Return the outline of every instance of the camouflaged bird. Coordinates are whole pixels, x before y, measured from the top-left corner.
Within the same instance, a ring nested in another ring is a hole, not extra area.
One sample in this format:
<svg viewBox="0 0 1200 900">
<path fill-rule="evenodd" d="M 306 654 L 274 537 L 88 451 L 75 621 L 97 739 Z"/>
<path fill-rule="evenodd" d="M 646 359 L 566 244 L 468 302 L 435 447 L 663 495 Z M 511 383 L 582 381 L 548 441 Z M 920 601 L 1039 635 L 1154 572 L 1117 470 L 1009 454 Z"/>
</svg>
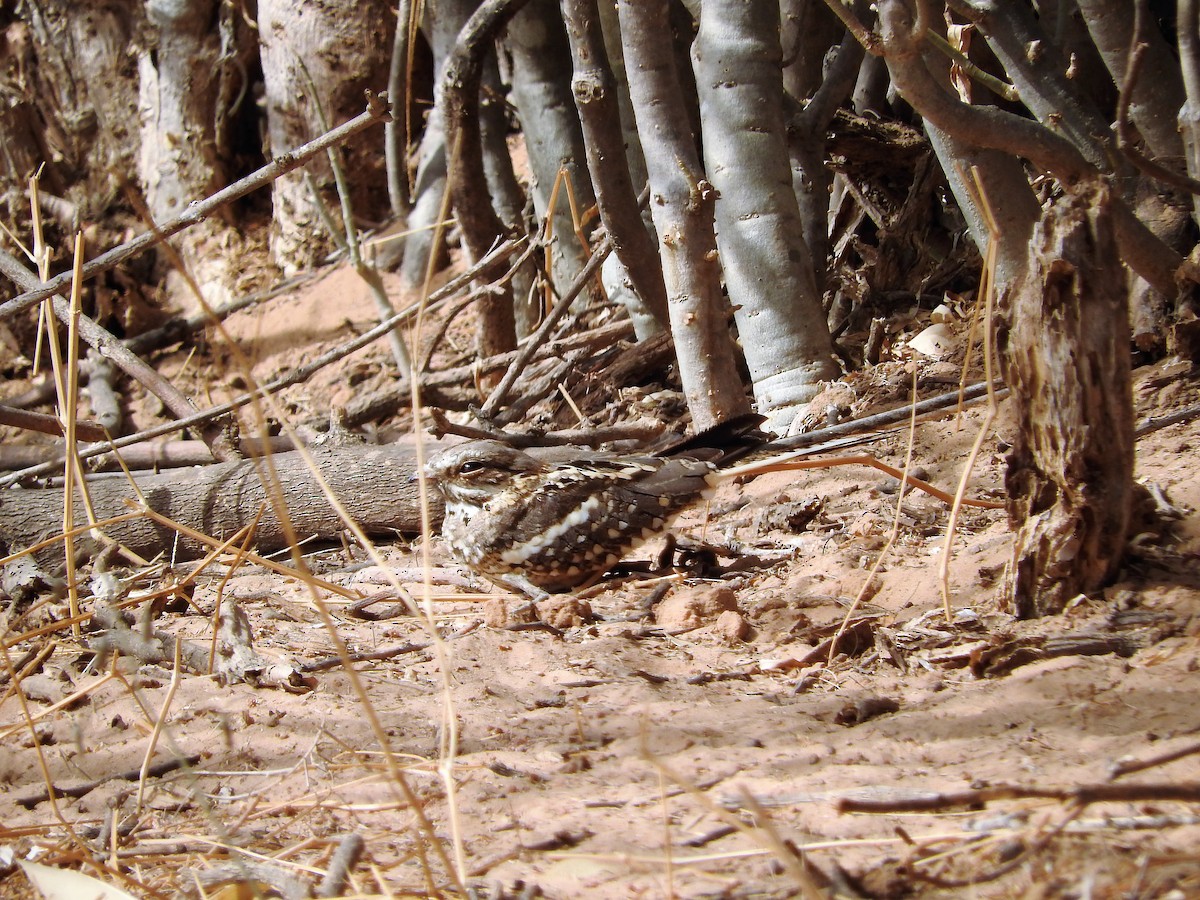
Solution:
<svg viewBox="0 0 1200 900">
<path fill-rule="evenodd" d="M 428 462 L 425 473 L 438 484 L 447 501 L 442 536 L 456 557 L 472 569 L 494 581 L 536 597 L 577 588 L 613 567 L 636 546 L 662 532 L 675 514 L 712 493 L 719 468 L 763 442 L 767 437 L 757 430 L 761 417 L 747 416 L 652 455 L 618 455 L 579 450 L 542 455 L 520 450 L 494 440 L 471 441 L 444 450 Z"/>
</svg>

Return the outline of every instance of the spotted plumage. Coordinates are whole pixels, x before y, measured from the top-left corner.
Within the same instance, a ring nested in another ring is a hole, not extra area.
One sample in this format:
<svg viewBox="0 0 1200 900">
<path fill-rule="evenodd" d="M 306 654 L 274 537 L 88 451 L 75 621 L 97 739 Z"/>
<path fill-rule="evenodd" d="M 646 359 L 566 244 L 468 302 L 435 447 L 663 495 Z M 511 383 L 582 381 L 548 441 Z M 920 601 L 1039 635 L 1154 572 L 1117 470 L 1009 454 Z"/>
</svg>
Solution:
<svg viewBox="0 0 1200 900">
<path fill-rule="evenodd" d="M 672 515 L 710 493 L 715 464 L 695 456 L 608 456 L 589 452 L 551 461 L 487 439 L 454 446 L 429 461 L 426 474 L 436 482 L 447 500 L 442 535 L 454 554 L 473 569 L 494 580 L 537 593 L 570 590 L 615 566 L 632 548 L 663 530 Z"/>
</svg>

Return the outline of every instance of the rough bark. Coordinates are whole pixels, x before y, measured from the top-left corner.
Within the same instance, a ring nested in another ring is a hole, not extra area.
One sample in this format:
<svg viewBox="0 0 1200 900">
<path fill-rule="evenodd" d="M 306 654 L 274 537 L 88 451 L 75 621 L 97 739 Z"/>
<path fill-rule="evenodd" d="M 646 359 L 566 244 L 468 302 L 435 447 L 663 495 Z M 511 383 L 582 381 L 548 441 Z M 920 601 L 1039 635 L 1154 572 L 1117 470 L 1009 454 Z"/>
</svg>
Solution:
<svg viewBox="0 0 1200 900">
<path fill-rule="evenodd" d="M 388 0 L 346 1 L 296 4 L 287 0 L 259 0 L 258 19 L 270 152 L 279 154 L 325 131 L 321 116 L 332 128 L 360 111 L 364 90 L 385 91 L 395 17 Z M 271 250 L 276 263 L 289 273 L 313 266 L 332 246 L 304 174 L 296 171 L 274 182 Z M 354 175 L 351 200 L 357 215 L 377 221 L 389 215 L 384 155 L 379 152 L 379 139 L 373 135 L 353 140 L 342 149 L 342 164 Z M 329 167 L 324 160 L 314 160 L 307 169 L 328 209 L 339 207 Z"/>
<path fill-rule="evenodd" d="M 5 84 L 4 93 L 18 89 L 30 103 L 39 135 L 36 143 L 43 143 L 48 151 L 37 161 L 34 168 L 44 163 L 43 186 L 66 197 L 79 208 L 82 218 L 97 220 L 113 197 L 119 195 L 135 166 L 137 146 L 137 73 L 128 50 L 144 26 L 142 4 L 81 4 L 60 0 L 26 4 L 18 32 L 6 35 L 14 48 L 24 48 L 18 77 Z M 19 158 L 12 163 L 22 167 L 17 185 L 4 184 L 24 192 L 33 169 L 26 171 Z"/>
<path fill-rule="evenodd" d="M 666 0 L 621 0 L 618 7 L 623 48 L 631 95 L 651 187 L 650 205 L 658 236 L 670 318 L 682 383 L 695 429 L 702 430 L 750 410 L 740 382 L 727 326 L 728 306 L 721 293 L 712 215 L 713 187 L 704 179 L 672 54 L 662 52 L 663 36 L 669 33 Z"/>
<path fill-rule="evenodd" d="M 1115 577 L 1126 545 L 1133 487 L 1134 425 L 1130 372 L 1128 300 L 1112 228 L 1112 201 L 1107 188 L 1097 182 L 1070 191 L 1053 204 L 1035 230 L 1026 276 L 1003 301 L 998 342 L 1020 429 L 1009 458 L 1006 480 L 1010 524 L 1019 530 L 1007 580 L 1006 600 L 1012 612 L 1022 618 L 1059 613 L 1073 597 L 1098 590 Z"/>
<path fill-rule="evenodd" d="M 574 64 L 572 88 L 583 130 L 588 166 L 596 193 L 599 215 L 612 242 L 614 255 L 627 272 L 638 302 L 627 307 L 640 341 L 657 333 L 669 322 L 664 281 L 654 241 L 643 223 L 624 147 L 617 94 L 617 84 L 607 58 L 596 0 L 563 0 L 562 7 Z"/>
<path fill-rule="evenodd" d="M 286 535 L 273 505 L 274 492 L 266 490 L 259 474 L 262 461 L 247 460 L 213 465 L 193 471 L 136 476 L 137 485 L 149 508 L 181 525 L 221 541 L 253 521 L 266 508 L 255 530 L 254 548 L 264 553 L 286 547 Z M 410 447 L 369 445 L 310 449 L 321 473 L 356 523 L 370 536 L 420 532 L 420 510 L 416 484 L 411 482 L 416 460 Z M 301 539 L 312 536 L 333 540 L 346 528 L 327 500 L 298 452 L 276 454 L 273 463 L 281 488 L 278 497 L 285 506 L 296 533 Z M 60 488 L 0 491 L 0 540 L 9 551 L 28 547 L 49 535 L 60 533 L 62 525 L 62 492 Z M 177 536 L 175 531 L 146 517 L 104 527 L 108 537 L 148 558 L 164 551 L 178 559 L 197 558 L 210 548 L 198 542 Z M 123 476 L 92 480 L 88 487 L 98 519 L 126 515 L 138 498 Z M 91 538 L 77 537 L 75 546 L 90 554 L 100 548 Z M 86 524 L 81 503 L 76 503 L 77 524 Z M 47 559 L 61 560 L 61 547 L 47 551 Z M 435 491 L 430 495 L 435 514 L 441 514 Z"/>
<path fill-rule="evenodd" d="M 701 111 L 706 170 L 717 192 L 715 207 L 717 240 L 729 298 L 733 306 L 759 412 L 768 417 L 768 427 L 785 432 L 800 407 L 816 395 L 818 382 L 837 376 L 831 342 L 809 250 L 805 244 L 787 151 L 784 126 L 778 6 L 767 3 L 748 4 L 731 0 L 705 0 L 693 53 Z"/>
</svg>

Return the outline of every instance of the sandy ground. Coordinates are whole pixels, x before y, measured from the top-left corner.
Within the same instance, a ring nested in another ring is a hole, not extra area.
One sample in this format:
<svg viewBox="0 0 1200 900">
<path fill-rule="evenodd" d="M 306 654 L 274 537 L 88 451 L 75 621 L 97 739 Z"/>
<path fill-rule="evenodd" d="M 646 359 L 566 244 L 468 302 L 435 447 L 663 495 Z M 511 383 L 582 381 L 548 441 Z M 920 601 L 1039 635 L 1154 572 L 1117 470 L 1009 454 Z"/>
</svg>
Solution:
<svg viewBox="0 0 1200 900">
<path fill-rule="evenodd" d="M 108 676 L 84 668 L 89 658 L 67 635 L 39 671 L 23 680 L 24 708 L 4 683 L 0 719 L 0 866 L 41 846 L 46 860 L 76 867 L 85 850 L 101 862 L 115 846 L 125 876 L 165 897 L 240 874 L 278 888 L 318 880 L 342 836 L 356 833 L 366 844 L 351 884 L 364 895 L 409 896 L 454 889 L 460 876 L 482 896 L 639 897 L 939 896 L 946 897 L 1183 897 L 1200 895 L 1200 824 L 1195 805 L 1140 796 L 1079 807 L 1055 797 L 955 804 L 946 794 L 1008 785 L 1066 791 L 1081 785 L 1200 785 L 1200 757 L 1194 754 L 1114 779 L 1113 764 L 1191 747 L 1199 742 L 1200 535 L 1196 421 L 1148 434 L 1138 445 L 1138 477 L 1156 483 L 1185 514 L 1162 535 L 1140 540 L 1117 584 L 1052 621 L 1016 622 L 1000 610 L 1003 570 L 1013 543 L 1001 511 L 964 510 L 948 569 L 952 621 L 945 619 L 939 572 L 946 549 L 947 507 L 922 493 L 906 495 L 898 520 L 895 481 L 863 467 L 774 474 L 723 489 L 711 506 L 684 515 L 675 532 L 715 542 L 735 540 L 759 563 L 723 577 L 624 582 L 541 611 L 556 628 L 506 628 L 518 603 L 468 579 L 433 542 L 434 588 L 426 599 L 444 641 L 430 648 L 427 624 L 410 615 L 367 623 L 348 616 L 344 599 L 325 594 L 330 617 L 349 653 L 402 649 L 390 658 L 310 672 L 304 691 L 230 684 L 127 662 Z M 158 626 L 206 645 L 216 603 L 236 599 L 249 618 L 259 654 L 298 667 L 339 653 L 312 594 L 301 581 L 245 567 L 208 570 L 196 583 L 191 607 L 169 606 Z M 229 322 L 260 377 L 281 371 L 370 317 L 369 302 L 344 273 Z M 985 414 L 978 409 L 918 427 L 912 457 L 930 481 L 952 490 Z M 299 417 L 342 402 L 380 379 L 374 348 L 285 396 L 285 407 Z M 1185 366 L 1164 363 L 1136 371 L 1139 419 L 1200 401 L 1200 382 Z M 383 570 L 363 554 L 331 549 L 308 559 L 319 578 L 366 593 L 391 591 Z M 45 772 L 61 788 L 140 768 L 149 753 L 154 763 L 197 754 L 194 766 L 145 781 L 110 780 L 74 799 L 22 804 L 45 788 Z M 1002 486 L 1003 417 L 986 432 L 970 493 L 995 498 Z M 382 561 L 421 599 L 420 554 L 402 541 L 378 546 Z M 1092 652 L 1045 653 L 1046 640 L 1082 635 L 1126 638 Z M 900 801 L 923 797 L 930 809 L 887 813 L 844 812 L 845 801 Z M 865 448 L 886 462 L 903 465 L 907 438 L 898 433 Z M 100 834 L 111 815 L 132 822 L 140 804 L 140 830 L 117 841 Z M 860 378 L 859 386 L 907 377 L 899 366 Z M 1013 659 L 1001 652 L 1019 638 L 1044 648 Z M 0 876 L 0 897 L 20 895 L 21 875 Z M 832 661 L 827 640 L 844 621 L 851 625 Z M 212 401 L 238 385 L 209 381 Z M 36 641 L 9 650 L 14 660 Z"/>
</svg>

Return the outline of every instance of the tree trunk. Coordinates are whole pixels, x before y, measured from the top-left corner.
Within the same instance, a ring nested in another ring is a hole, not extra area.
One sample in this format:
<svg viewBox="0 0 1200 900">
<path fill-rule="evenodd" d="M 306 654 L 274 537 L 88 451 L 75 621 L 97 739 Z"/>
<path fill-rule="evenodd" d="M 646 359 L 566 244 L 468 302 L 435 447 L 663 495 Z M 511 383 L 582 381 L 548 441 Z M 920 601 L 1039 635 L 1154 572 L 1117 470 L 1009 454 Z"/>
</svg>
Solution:
<svg viewBox="0 0 1200 900">
<path fill-rule="evenodd" d="M 342 0 L 299 4 L 284 0 L 259 0 L 258 20 L 271 154 L 280 154 L 323 133 L 326 122 L 330 128 L 361 112 L 364 89 L 381 92 L 386 89 L 395 16 L 388 0 L 361 2 Z M 303 170 L 287 174 L 274 182 L 271 250 L 275 261 L 287 274 L 315 265 L 331 248 L 331 240 L 321 223 L 316 203 L 323 202 L 331 211 L 339 206 L 327 161 L 317 158 L 306 167 L 321 199 L 315 200 Z M 377 221 L 389 215 L 385 162 L 377 132 L 349 141 L 342 149 L 342 164 L 353 174 L 351 200 L 358 216 Z"/>
<path fill-rule="evenodd" d="M 556 292 L 561 296 L 573 282 L 589 257 L 591 250 L 581 244 L 573 225 L 569 191 L 573 193 L 579 216 L 595 205 L 596 199 L 587 165 L 580 120 L 571 91 L 572 63 L 566 32 L 556 4 L 551 0 L 534 0 L 509 23 L 503 44 L 511 58 L 511 97 L 524 134 L 533 184 L 532 193 L 537 220 L 549 220 L 555 240 L 551 250 L 551 274 Z M 565 182 L 559 185 L 552 207 L 551 200 L 560 171 L 565 171 Z"/>
<path fill-rule="evenodd" d="M 41 182 L 52 190 L 60 190 L 78 208 L 81 219 L 100 220 L 108 203 L 120 193 L 134 167 L 137 148 L 136 71 L 129 63 L 129 45 L 139 39 L 144 20 L 141 3 L 113 4 L 81 4 L 57 0 L 28 4 L 24 12 L 33 46 L 17 84 L 28 84 L 49 152 L 41 161 L 49 166 Z M 18 187 L 23 193 L 32 171 L 24 172 Z"/>
<path fill-rule="evenodd" d="M 712 215 L 713 188 L 704 179 L 672 54 L 663 52 L 662 43 L 669 31 L 666 0 L 620 0 L 618 11 L 630 90 L 651 187 L 650 204 L 658 236 L 671 325 L 684 392 L 697 432 L 750 410 L 738 375 L 727 323 L 728 305 L 721 294 Z"/>
<path fill-rule="evenodd" d="M 1059 613 L 1075 596 L 1096 591 L 1114 579 L 1124 552 L 1131 508 L 1134 444 L 1126 283 L 1113 235 L 1110 191 L 1098 181 L 1071 191 L 1055 202 L 1035 230 L 1025 277 L 1003 301 L 998 343 L 1021 429 L 1009 457 L 1006 481 L 1010 524 L 1020 529 L 1007 579 L 1006 601 L 1012 613 L 1023 618 Z"/>
<path fill-rule="evenodd" d="M 488 0 L 469 19 L 463 28 L 439 88 L 443 92 L 447 143 L 449 154 L 448 174 L 456 218 L 469 254 L 473 260 L 481 259 L 506 229 L 483 190 L 487 183 L 479 106 L 479 91 L 486 53 L 496 35 L 516 15 L 527 0 Z M 515 311 L 511 286 L 506 281 L 480 302 L 476 334 L 477 354 L 481 359 L 516 347 Z M 494 272 L 481 273 L 481 283 L 494 276 Z"/>
<path fill-rule="evenodd" d="M 797 199 L 804 243 L 808 247 L 817 293 L 823 297 L 827 287 L 827 259 L 829 255 L 829 219 L 832 173 L 825 163 L 828 128 L 836 112 L 853 90 L 865 52 L 852 33 L 844 32 L 826 77 L 810 96 L 790 93 L 785 102 L 800 111 L 788 118 L 787 128 L 793 187 Z M 800 47 L 811 52 L 816 49 L 806 40 Z M 800 110 L 798 101 L 807 98 L 807 102 Z M 827 46 L 819 55 L 824 60 L 828 50 Z M 784 74 L 798 68 L 795 64 Z"/>
<path fill-rule="evenodd" d="M 1148 45 L 1140 75 L 1129 97 L 1129 115 L 1154 157 L 1174 159 L 1183 155 L 1183 144 L 1179 133 L 1177 117 L 1186 97 L 1180 72 L 1173 58 L 1171 49 L 1154 23 L 1146 22 L 1137 38 Z M 1134 5 L 1126 0 L 1078 0 L 1078 6 L 1097 48 L 1117 87 L 1123 89 L 1135 19 Z"/>
<path fill-rule="evenodd" d="M 809 251 L 804 240 L 784 134 L 779 13 L 777 4 L 705 0 L 693 53 L 703 128 L 704 157 L 709 178 L 716 189 L 716 232 L 722 267 L 753 385 L 758 412 L 768 417 L 768 428 L 785 433 L 801 407 L 816 395 L 818 382 L 837 376 L 828 329 Z"/>
<path fill-rule="evenodd" d="M 600 217 L 612 242 L 614 255 L 627 274 L 633 289 L 626 306 L 640 341 L 662 331 L 669 321 L 664 281 L 654 240 L 643 223 L 625 151 L 617 94 L 618 86 L 608 61 L 596 0 L 564 0 L 562 6 L 574 63 L 572 86 L 584 134 L 588 166 L 596 192 Z"/>
<path fill-rule="evenodd" d="M 208 196 L 228 183 L 226 161 L 233 156 L 227 124 L 238 111 L 227 106 L 248 89 L 245 65 L 255 48 L 248 44 L 247 30 L 235 9 L 211 0 L 152 0 L 146 3 L 150 40 L 138 55 L 140 130 L 138 176 L 152 220 L 160 223 L 180 214 L 189 202 Z M 212 253 L 214 244 L 232 249 L 240 239 L 226 227 L 231 212 L 227 208 L 221 215 L 178 237 L 173 245 L 187 268 L 190 280 L 175 270 L 176 257 L 172 252 L 159 255 L 167 271 L 167 295 L 189 315 L 199 309 L 191 287 L 195 283 L 210 306 L 221 306 L 232 299 L 231 288 L 242 271 L 238 252 Z"/>
<path fill-rule="evenodd" d="M 190 200 L 204 197 L 225 183 L 215 139 L 220 45 L 217 32 L 212 26 L 216 0 L 151 0 L 145 6 L 155 39 L 139 56 L 141 128 L 139 170 L 148 209 L 156 222 L 177 216 Z"/>
</svg>

